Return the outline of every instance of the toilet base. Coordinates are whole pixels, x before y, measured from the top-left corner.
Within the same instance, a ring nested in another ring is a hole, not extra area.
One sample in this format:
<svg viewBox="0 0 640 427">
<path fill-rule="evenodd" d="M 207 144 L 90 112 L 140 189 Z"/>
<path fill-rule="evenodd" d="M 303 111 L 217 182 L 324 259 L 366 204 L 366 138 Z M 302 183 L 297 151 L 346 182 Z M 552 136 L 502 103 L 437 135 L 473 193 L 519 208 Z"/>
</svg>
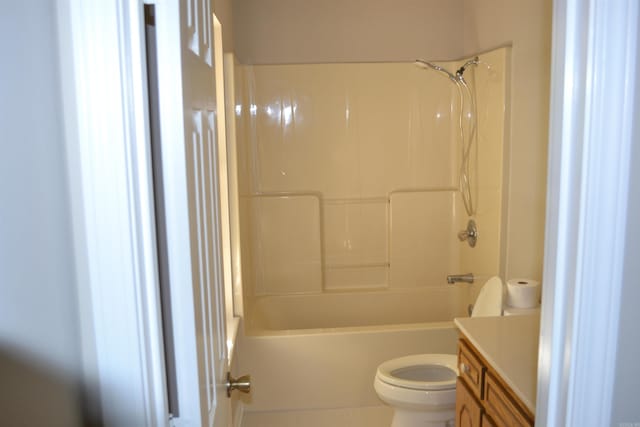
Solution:
<svg viewBox="0 0 640 427">
<path fill-rule="evenodd" d="M 455 410 L 425 411 L 415 411 L 398 408 L 394 408 L 394 412 L 391 427 L 454 427 L 455 421 Z"/>
</svg>

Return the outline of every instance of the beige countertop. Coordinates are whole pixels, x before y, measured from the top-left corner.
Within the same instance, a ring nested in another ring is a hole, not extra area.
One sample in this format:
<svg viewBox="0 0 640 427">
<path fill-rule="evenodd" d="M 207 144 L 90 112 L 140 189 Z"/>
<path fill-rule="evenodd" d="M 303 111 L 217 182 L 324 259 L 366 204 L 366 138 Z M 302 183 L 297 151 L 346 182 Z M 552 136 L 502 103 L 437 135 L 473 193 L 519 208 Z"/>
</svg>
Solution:
<svg viewBox="0 0 640 427">
<path fill-rule="evenodd" d="M 537 373 L 539 330 L 539 315 L 520 316 L 459 318 L 454 319 L 455 324 L 492 367 L 512 389 L 533 414 L 535 413 L 537 380 Z"/>
</svg>

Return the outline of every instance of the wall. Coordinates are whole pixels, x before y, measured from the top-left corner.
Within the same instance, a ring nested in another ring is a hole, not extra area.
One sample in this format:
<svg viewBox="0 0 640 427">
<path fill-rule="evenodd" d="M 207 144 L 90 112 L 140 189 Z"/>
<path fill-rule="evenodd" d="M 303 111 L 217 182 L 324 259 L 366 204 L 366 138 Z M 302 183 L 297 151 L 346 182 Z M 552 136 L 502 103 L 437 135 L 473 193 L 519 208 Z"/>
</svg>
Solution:
<svg viewBox="0 0 640 427">
<path fill-rule="evenodd" d="M 43 426 L 81 426 L 81 413 L 77 386 L 80 361 L 76 298 L 69 201 L 67 190 L 64 144 L 61 125 L 61 97 L 59 85 L 55 2 L 40 0 L 27 2 L 12 2 L 4 5 L 0 18 L 0 53 L 4 59 L 0 79 L 0 131 L 2 135 L 0 163 L 0 325 L 0 410 L 3 425 Z"/>
<path fill-rule="evenodd" d="M 242 64 L 249 64 L 402 61 L 410 61 L 417 58 L 438 59 L 459 59 L 463 52 L 462 36 L 462 0 L 336 0 L 314 1 L 284 0 L 235 0 L 234 5 L 234 27 L 237 58 Z"/>
<path fill-rule="evenodd" d="M 551 0 L 536 1 L 522 0 L 463 0 L 464 51 L 467 55 L 508 43 L 512 45 L 510 131 L 508 159 L 508 200 L 503 261 L 505 278 L 516 277 L 530 277 L 538 279 L 542 278 L 547 158 L 550 73 L 551 21 Z"/>
<path fill-rule="evenodd" d="M 223 48 L 224 52 L 233 52 L 235 49 L 233 29 L 233 13 L 232 0 L 213 0 L 213 10 L 221 25 L 222 29 Z"/>
</svg>

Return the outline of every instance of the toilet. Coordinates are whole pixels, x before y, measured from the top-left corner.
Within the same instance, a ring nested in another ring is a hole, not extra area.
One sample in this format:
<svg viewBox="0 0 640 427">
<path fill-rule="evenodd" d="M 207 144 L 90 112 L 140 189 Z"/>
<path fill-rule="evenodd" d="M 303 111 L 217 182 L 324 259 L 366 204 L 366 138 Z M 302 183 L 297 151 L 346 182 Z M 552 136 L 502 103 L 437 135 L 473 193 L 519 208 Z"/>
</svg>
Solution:
<svg viewBox="0 0 640 427">
<path fill-rule="evenodd" d="M 420 354 L 401 357 L 384 362 L 378 366 L 374 382 L 374 387 L 380 399 L 394 409 L 394 413 L 391 427 L 453 427 L 455 418 L 455 389 L 458 372 L 457 365 L 457 354 Z M 492 277 L 483 286 L 476 300 L 471 317 L 492 316 L 501 316 L 503 308 L 504 290 L 500 277 Z"/>
<path fill-rule="evenodd" d="M 402 357 L 384 362 L 378 367 L 374 383 L 374 387 L 380 399 L 394 409 L 392 427 L 426 426 L 453 427 L 455 415 L 455 389 L 458 372 L 457 367 L 457 354 L 422 354 Z"/>
</svg>

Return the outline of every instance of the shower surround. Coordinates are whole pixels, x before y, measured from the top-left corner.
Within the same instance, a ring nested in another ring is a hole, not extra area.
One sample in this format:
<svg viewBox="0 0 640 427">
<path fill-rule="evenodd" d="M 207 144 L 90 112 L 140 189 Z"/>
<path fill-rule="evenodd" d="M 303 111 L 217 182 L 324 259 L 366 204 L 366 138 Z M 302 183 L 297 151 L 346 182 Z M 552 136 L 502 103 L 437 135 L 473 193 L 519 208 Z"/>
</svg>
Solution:
<svg viewBox="0 0 640 427">
<path fill-rule="evenodd" d="M 245 314 L 251 321 L 251 298 L 335 292 L 384 291 L 426 287 L 446 287 L 446 274 L 472 271 L 480 280 L 500 272 L 500 251 L 505 125 L 506 71 L 508 47 L 480 55 L 480 64 L 464 74 L 476 96 L 478 136 L 472 147 L 472 187 L 479 204 L 475 218 L 481 236 L 474 250 L 456 240 L 457 232 L 465 228 L 467 219 L 458 190 L 462 146 L 459 133 L 460 119 L 467 133 L 469 126 L 468 109 L 461 118 L 458 89 L 447 78 L 409 63 L 374 63 L 236 66 L 236 111 L 244 293 L 247 307 Z M 466 61 L 438 63 L 446 69 L 455 70 Z"/>
</svg>

